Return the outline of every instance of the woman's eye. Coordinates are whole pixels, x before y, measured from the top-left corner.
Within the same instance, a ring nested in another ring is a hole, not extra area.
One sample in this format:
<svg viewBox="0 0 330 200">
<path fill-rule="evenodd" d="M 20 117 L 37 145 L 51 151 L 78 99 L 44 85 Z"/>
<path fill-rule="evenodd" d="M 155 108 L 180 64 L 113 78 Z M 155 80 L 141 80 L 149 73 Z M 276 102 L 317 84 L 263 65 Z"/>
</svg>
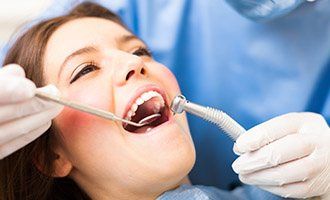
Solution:
<svg viewBox="0 0 330 200">
<path fill-rule="evenodd" d="M 140 56 L 145 56 L 152 57 L 152 55 L 150 51 L 149 49 L 148 51 L 148 49 L 144 47 L 140 47 L 140 48 L 133 52 L 133 55 Z"/>
<path fill-rule="evenodd" d="M 77 80 L 81 77 L 89 73 L 99 69 L 100 68 L 93 64 L 88 64 L 84 67 L 78 72 L 70 82 L 70 84 L 71 84 Z"/>
</svg>

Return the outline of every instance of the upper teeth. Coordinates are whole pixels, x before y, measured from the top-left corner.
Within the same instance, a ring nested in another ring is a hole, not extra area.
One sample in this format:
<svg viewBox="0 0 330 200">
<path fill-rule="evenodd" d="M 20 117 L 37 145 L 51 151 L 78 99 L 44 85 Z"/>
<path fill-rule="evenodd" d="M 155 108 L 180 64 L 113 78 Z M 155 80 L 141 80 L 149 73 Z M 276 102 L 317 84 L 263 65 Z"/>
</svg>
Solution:
<svg viewBox="0 0 330 200">
<path fill-rule="evenodd" d="M 162 95 L 155 91 L 149 91 L 144 93 L 140 96 L 140 97 L 136 99 L 135 103 L 133 103 L 125 118 L 125 119 L 130 121 L 132 118 L 137 113 L 135 113 L 138 108 L 138 106 L 142 105 L 145 102 L 149 100 L 154 97 L 158 97 L 159 101 L 160 102 L 156 102 L 154 106 L 154 113 L 158 113 L 160 110 L 165 104 L 164 100 L 162 96 Z"/>
</svg>

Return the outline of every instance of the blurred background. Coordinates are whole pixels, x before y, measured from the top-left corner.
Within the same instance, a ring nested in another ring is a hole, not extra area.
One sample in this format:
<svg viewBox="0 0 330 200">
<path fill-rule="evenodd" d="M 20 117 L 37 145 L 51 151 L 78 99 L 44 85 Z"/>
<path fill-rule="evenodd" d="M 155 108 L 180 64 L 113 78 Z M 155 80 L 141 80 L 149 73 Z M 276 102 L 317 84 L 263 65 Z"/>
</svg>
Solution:
<svg viewBox="0 0 330 200">
<path fill-rule="evenodd" d="M 13 33 L 28 21 L 36 17 L 48 7 L 53 0 L 0 0 L 0 47 L 2 47 L 9 39 Z"/>
</svg>

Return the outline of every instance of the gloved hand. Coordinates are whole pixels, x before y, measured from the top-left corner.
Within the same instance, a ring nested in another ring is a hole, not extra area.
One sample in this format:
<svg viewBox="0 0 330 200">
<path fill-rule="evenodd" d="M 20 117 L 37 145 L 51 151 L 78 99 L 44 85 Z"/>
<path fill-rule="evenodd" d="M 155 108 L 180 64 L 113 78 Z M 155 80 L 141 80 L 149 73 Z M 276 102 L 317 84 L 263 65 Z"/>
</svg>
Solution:
<svg viewBox="0 0 330 200">
<path fill-rule="evenodd" d="M 33 82 L 25 78 L 25 74 L 23 69 L 19 65 L 11 64 L 0 69 L 0 160 L 34 140 L 46 131 L 51 126 L 51 120 L 61 112 L 62 106 L 41 100 L 34 96 L 37 89 Z M 53 94 L 58 92 L 55 86 L 48 86 L 41 89 L 43 92 L 49 92 Z"/>
<path fill-rule="evenodd" d="M 270 192 L 284 197 L 301 198 L 305 198 L 319 196 L 329 199 L 330 195 L 330 130 L 324 118 L 320 115 L 312 113 L 290 113 L 272 119 L 254 127 L 238 138 L 234 147 L 234 152 L 241 155 L 232 165 L 235 172 L 239 174 L 240 180 L 244 183 L 257 186 Z"/>
</svg>

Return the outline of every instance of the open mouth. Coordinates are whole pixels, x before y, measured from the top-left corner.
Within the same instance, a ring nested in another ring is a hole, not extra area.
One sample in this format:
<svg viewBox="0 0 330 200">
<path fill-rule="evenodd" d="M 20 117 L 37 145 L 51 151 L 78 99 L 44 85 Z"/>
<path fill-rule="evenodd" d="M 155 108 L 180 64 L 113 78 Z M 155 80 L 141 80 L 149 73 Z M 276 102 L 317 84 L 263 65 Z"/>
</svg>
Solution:
<svg viewBox="0 0 330 200">
<path fill-rule="evenodd" d="M 124 123 L 123 124 L 123 128 L 127 131 L 134 133 L 145 133 L 158 126 L 168 121 L 169 119 L 170 111 L 168 105 L 160 91 L 150 90 L 143 93 L 137 98 L 135 100 L 132 104 L 127 112 L 124 116 L 125 119 L 133 122 L 138 123 L 143 119 L 147 117 L 155 114 L 159 114 L 160 116 L 151 121 L 142 127 L 138 127 Z"/>
</svg>

